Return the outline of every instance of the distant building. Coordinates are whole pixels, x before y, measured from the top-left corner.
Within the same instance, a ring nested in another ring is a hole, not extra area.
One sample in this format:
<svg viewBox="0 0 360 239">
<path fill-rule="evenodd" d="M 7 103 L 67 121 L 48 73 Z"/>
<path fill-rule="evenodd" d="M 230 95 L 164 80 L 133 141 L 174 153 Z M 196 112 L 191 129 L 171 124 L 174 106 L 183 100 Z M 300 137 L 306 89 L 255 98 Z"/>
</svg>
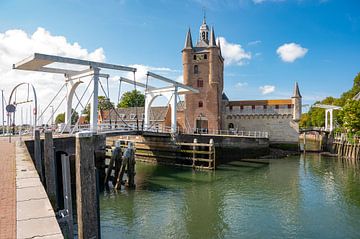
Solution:
<svg viewBox="0 0 360 239">
<path fill-rule="evenodd" d="M 182 52 L 184 84 L 191 86 L 200 90 L 200 94 L 189 94 L 185 96 L 185 114 L 186 118 L 182 122 L 186 121 L 193 128 L 201 128 L 209 131 L 216 130 L 247 131 L 268 131 L 271 141 L 296 142 L 298 139 L 298 122 L 301 116 L 302 99 L 297 82 L 295 85 L 293 96 L 288 99 L 258 100 L 244 101 L 230 101 L 223 91 L 224 81 L 224 59 L 222 56 L 220 42 L 216 42 L 214 28 L 209 29 L 204 17 L 199 33 L 199 39 L 194 47 L 190 30 L 187 32 L 184 48 Z"/>
<path fill-rule="evenodd" d="M 239 100 L 233 101 L 229 99 L 223 91 L 224 83 L 224 59 L 222 56 L 220 42 L 216 42 L 214 28 L 209 29 L 204 17 L 199 33 L 199 38 L 195 46 L 193 43 L 190 28 L 187 33 L 185 41 L 185 45 L 182 51 L 183 73 L 184 84 L 200 90 L 199 94 L 185 94 L 185 102 L 181 102 L 181 107 L 177 107 L 177 120 L 180 131 L 194 132 L 203 131 L 201 132 L 228 131 L 235 133 L 241 131 L 258 131 L 269 132 L 270 140 L 274 142 L 298 142 L 298 122 L 301 116 L 302 99 L 297 82 L 295 84 L 293 96 L 287 99 L 251 100 Z M 111 112 L 102 112 L 99 117 L 99 123 L 112 123 L 119 122 L 119 116 L 127 124 L 133 126 L 137 125 L 135 108 L 121 108 Z M 150 123 L 156 127 L 170 127 L 170 107 L 151 107 L 154 114 L 150 115 Z M 144 108 L 140 106 L 137 110 L 139 116 L 142 116 L 138 120 L 140 127 L 142 127 Z"/>
</svg>

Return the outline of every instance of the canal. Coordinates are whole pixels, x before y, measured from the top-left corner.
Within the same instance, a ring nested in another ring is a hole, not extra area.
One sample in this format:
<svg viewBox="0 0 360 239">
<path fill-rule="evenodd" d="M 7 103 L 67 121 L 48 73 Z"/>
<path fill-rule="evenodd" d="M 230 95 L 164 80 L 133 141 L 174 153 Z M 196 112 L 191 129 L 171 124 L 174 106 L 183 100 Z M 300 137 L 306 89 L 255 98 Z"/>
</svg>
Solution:
<svg viewBox="0 0 360 239">
<path fill-rule="evenodd" d="M 271 160 L 270 165 L 255 165 L 247 163 L 233 162 L 220 166 L 215 172 L 199 171 L 156 165 L 137 163 L 137 187 L 135 191 L 110 192 L 102 194 L 100 198 L 101 228 L 103 238 L 360 238 L 360 173 L 358 165 L 353 165 L 335 158 L 324 157 L 317 154 L 307 154 L 283 159 Z"/>
</svg>

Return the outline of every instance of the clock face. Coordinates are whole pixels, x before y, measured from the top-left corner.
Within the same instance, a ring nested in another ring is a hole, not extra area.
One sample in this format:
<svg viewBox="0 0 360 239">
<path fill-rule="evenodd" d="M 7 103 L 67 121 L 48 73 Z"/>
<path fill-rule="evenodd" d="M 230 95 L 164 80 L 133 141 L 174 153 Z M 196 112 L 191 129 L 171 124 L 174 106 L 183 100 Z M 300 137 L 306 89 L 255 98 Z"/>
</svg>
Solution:
<svg viewBox="0 0 360 239">
<path fill-rule="evenodd" d="M 195 60 L 198 61 L 200 61 L 204 59 L 204 55 L 202 54 L 196 54 L 195 56 Z"/>
</svg>

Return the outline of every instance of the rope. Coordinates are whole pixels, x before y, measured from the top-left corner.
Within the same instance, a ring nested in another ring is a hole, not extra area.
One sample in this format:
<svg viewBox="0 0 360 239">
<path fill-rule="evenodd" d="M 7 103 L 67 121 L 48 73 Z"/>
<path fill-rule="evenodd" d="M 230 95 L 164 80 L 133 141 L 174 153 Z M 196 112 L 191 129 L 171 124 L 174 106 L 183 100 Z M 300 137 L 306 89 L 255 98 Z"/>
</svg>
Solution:
<svg viewBox="0 0 360 239">
<path fill-rule="evenodd" d="M 70 122 L 70 126 L 71 124 L 71 119 L 73 115 L 76 111 L 77 107 L 78 107 L 80 102 L 87 91 L 91 83 L 94 79 L 94 77 L 92 77 L 92 78 L 89 82 L 81 97 L 76 106 L 73 112 L 71 109 L 71 114 L 69 119 L 67 123 L 66 122 L 66 127 L 63 128 L 61 132 L 62 135 L 64 133 L 62 132 L 66 129 L 64 128 L 67 128 Z"/>
<path fill-rule="evenodd" d="M 158 118 L 154 119 L 153 123 L 151 124 L 149 128 L 151 128 L 156 122 L 157 121 L 159 120 L 160 116 L 164 114 L 165 113 L 167 113 L 164 111 L 168 109 L 168 106 L 170 102 L 173 96 L 173 94 L 172 94 L 168 101 L 166 105 L 167 105 L 167 107 L 165 107 L 165 108 L 162 112 L 162 114 L 160 114 L 159 113 Z M 176 111 L 176 106 L 174 107 L 175 109 Z"/>
<path fill-rule="evenodd" d="M 52 114 L 51 116 L 46 123 L 48 124 L 51 119 L 55 114 L 60 107 L 62 103 L 63 103 L 66 98 L 66 95 L 61 101 L 60 103 Z"/>
<path fill-rule="evenodd" d="M 119 114 L 113 105 L 111 103 L 112 108 L 116 114 L 117 116 L 118 117 L 119 117 L 122 122 L 128 127 L 130 127 L 123 119 Z M 106 93 L 102 85 L 101 81 L 99 81 L 100 83 L 101 88 L 103 91 L 106 97 Z M 109 113 L 109 117 L 111 118 L 111 116 Z"/>
<path fill-rule="evenodd" d="M 70 134 L 73 134 L 74 132 L 74 131 L 78 125 L 80 120 L 80 116 L 77 121 L 74 126 L 74 127 L 71 132 Z M 91 99 L 94 94 L 94 93 L 93 91 L 90 95 L 90 96 L 87 101 L 85 105 L 87 105 Z M 84 109 L 84 107 L 82 107 L 82 112 Z"/>
<path fill-rule="evenodd" d="M 55 99 L 59 94 L 66 84 L 65 82 L 62 87 L 60 89 L 52 99 L 49 104 L 44 108 L 46 109 L 42 111 L 42 112 L 37 119 L 39 122 L 39 119 L 43 116 L 44 112 L 48 109 Z"/>
</svg>

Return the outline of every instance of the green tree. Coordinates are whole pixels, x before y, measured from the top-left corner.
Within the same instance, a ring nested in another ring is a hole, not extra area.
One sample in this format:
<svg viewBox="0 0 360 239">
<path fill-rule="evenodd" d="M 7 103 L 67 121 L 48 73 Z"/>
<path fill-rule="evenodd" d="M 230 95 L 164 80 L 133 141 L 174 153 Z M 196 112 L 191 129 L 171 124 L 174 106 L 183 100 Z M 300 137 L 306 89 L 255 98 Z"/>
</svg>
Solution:
<svg viewBox="0 0 360 239">
<path fill-rule="evenodd" d="M 119 108 L 138 107 L 144 107 L 145 103 L 145 95 L 140 92 L 141 91 L 134 90 L 133 91 L 127 92 L 125 92 L 121 98 L 121 99 L 117 106 Z"/>
<path fill-rule="evenodd" d="M 55 119 L 55 123 L 57 124 L 62 123 L 66 123 L 65 120 L 65 114 L 64 112 L 59 114 L 58 114 Z M 72 112 L 71 123 L 73 125 L 77 123 L 75 122 L 77 122 L 79 118 L 79 114 L 73 109 L 72 108 Z"/>
<path fill-rule="evenodd" d="M 343 125 L 345 129 L 349 132 L 354 133 L 360 133 L 360 101 L 356 100 L 348 100 L 343 108 L 342 112 L 343 116 Z"/>
<path fill-rule="evenodd" d="M 106 96 L 98 96 L 98 110 L 109 110 L 114 108 L 114 103 L 109 100 L 111 99 L 104 97 Z M 86 116 L 85 120 L 88 121 L 90 120 L 90 108 L 91 108 L 90 104 L 87 104 L 85 108 L 82 112 L 82 114 L 86 114 Z"/>
</svg>

